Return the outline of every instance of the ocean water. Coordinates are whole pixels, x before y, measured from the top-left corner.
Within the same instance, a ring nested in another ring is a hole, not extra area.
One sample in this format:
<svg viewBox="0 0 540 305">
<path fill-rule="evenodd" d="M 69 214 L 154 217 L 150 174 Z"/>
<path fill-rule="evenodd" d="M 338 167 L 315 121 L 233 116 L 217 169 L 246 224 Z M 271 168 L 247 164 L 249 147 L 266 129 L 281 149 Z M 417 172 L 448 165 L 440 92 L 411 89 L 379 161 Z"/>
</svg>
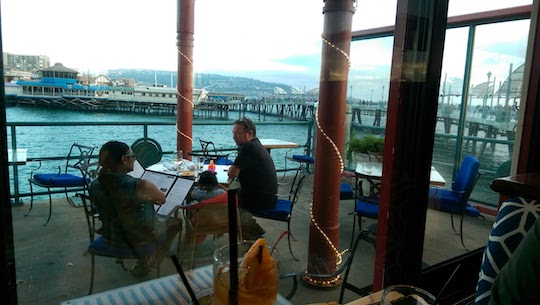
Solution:
<svg viewBox="0 0 540 305">
<path fill-rule="evenodd" d="M 130 144 L 143 135 L 143 126 L 106 126 L 16 127 L 17 148 L 28 148 L 28 158 L 65 156 L 73 142 L 99 146 L 110 140 L 118 140 Z M 6 107 L 7 122 L 114 122 L 118 121 L 129 122 L 176 122 L 176 117 L 159 116 L 125 113 L 111 113 L 81 112 L 65 110 L 22 107 Z M 511 151 L 506 144 L 487 144 L 484 152 L 480 155 L 481 141 L 474 146 L 472 141 L 464 141 L 462 155 L 475 155 L 481 162 L 480 169 L 483 173 L 475 188 L 471 197 L 474 200 L 491 205 L 497 205 L 498 195 L 489 188 L 499 166 L 511 159 Z M 285 140 L 303 145 L 307 142 L 308 125 L 297 125 L 281 124 L 276 117 L 268 116 L 258 121 L 258 116 L 254 114 L 247 114 L 256 122 L 258 138 L 271 138 Z M 193 150 L 200 149 L 199 139 L 214 141 L 217 148 L 234 148 L 235 144 L 232 138 L 232 122 L 239 117 L 239 113 L 232 112 L 227 120 L 218 120 L 222 125 L 197 125 L 196 122 L 208 122 L 194 118 L 193 133 Z M 447 187 L 450 187 L 454 170 L 456 139 L 436 136 L 432 163 L 447 181 Z M 157 140 L 165 151 L 173 152 L 176 148 L 176 135 L 175 126 L 148 126 L 148 136 Z M 278 169 L 289 169 L 298 166 L 285 158 L 294 154 L 303 154 L 303 147 L 294 149 L 273 149 L 271 154 Z M 28 180 L 31 170 L 37 167 L 37 162 L 29 162 L 19 168 L 19 193 L 29 193 Z M 50 161 L 43 164 L 42 170 L 56 170 L 55 166 L 61 165 L 61 161 Z M 438 122 L 436 128 L 436 134 L 444 134 L 443 122 Z M 374 117 L 362 117 L 364 124 L 371 125 Z M 451 134 L 457 133 L 457 126 L 453 125 Z M 172 155 L 164 155 L 162 160 L 172 159 Z M 485 137 L 484 132 L 478 132 L 478 139 Z M 10 169 L 11 183 L 13 193 L 13 176 Z M 12 132 L 8 127 L 8 142 Z M 499 135 L 499 139 L 507 140 Z M 381 126 L 385 124 L 384 117 Z"/>
<path fill-rule="evenodd" d="M 99 147 L 110 140 L 116 140 L 124 142 L 130 145 L 143 136 L 143 126 L 129 126 L 115 125 L 113 126 L 53 126 L 49 127 L 39 126 L 24 126 L 16 128 L 16 134 L 17 148 L 28 148 L 28 158 L 59 157 L 67 155 L 71 144 L 75 142 Z M 100 113 L 24 107 L 7 107 L 6 112 L 7 123 L 23 122 L 165 122 L 176 123 L 176 117 L 158 116 L 124 113 Z M 301 146 L 307 142 L 308 125 L 279 125 L 277 118 L 268 116 L 261 122 L 257 122 L 257 117 L 249 115 L 255 122 L 257 126 L 257 137 L 262 138 L 269 138 L 285 140 L 297 143 Z M 232 148 L 236 147 L 232 137 L 232 122 L 239 117 L 239 113 L 231 113 L 228 120 L 216 120 L 224 124 L 218 125 L 193 125 L 193 150 L 201 150 L 199 139 L 213 141 L 217 148 Z M 158 141 L 164 152 L 176 150 L 176 126 L 148 126 L 148 136 Z M 277 169 L 289 169 L 299 165 L 286 161 L 286 156 L 303 153 L 303 147 L 293 149 L 272 149 L 271 153 Z M 31 170 L 37 168 L 39 162 L 30 162 L 19 166 L 19 193 L 25 193 L 29 192 L 28 180 Z M 62 165 L 62 160 L 43 162 L 40 172 L 57 171 L 57 166 Z M 162 161 L 172 160 L 172 155 L 164 155 Z M 10 166 L 10 176 L 13 193 L 13 174 Z M 11 131 L 8 127 L 8 146 L 10 145 Z M 201 121 L 194 118 L 194 123 Z"/>
</svg>

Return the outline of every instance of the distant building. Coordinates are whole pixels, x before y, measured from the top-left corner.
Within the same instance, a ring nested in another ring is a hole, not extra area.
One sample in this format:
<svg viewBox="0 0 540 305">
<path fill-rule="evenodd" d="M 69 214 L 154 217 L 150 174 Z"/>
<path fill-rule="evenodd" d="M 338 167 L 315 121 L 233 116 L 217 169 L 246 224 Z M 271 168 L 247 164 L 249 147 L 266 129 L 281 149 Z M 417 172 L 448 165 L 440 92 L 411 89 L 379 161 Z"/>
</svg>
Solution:
<svg viewBox="0 0 540 305">
<path fill-rule="evenodd" d="M 23 71 L 27 72 L 36 73 L 40 70 L 45 69 L 50 67 L 50 60 L 48 56 L 42 55 L 26 55 L 14 54 L 6 52 L 3 52 L 3 56 L 4 68 L 5 73 L 11 71 Z"/>
</svg>

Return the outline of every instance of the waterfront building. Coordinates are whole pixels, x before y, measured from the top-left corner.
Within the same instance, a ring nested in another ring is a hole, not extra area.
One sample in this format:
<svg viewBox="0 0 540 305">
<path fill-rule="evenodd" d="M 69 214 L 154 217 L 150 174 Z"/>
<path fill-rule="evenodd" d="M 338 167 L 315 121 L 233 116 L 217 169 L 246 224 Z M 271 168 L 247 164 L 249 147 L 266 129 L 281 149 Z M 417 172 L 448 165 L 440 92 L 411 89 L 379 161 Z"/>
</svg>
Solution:
<svg viewBox="0 0 540 305">
<path fill-rule="evenodd" d="M 50 67 L 50 60 L 48 56 L 44 55 L 25 55 L 3 52 L 4 73 L 11 71 L 24 71 L 33 73 L 37 73 L 39 70 L 44 69 Z"/>
</svg>

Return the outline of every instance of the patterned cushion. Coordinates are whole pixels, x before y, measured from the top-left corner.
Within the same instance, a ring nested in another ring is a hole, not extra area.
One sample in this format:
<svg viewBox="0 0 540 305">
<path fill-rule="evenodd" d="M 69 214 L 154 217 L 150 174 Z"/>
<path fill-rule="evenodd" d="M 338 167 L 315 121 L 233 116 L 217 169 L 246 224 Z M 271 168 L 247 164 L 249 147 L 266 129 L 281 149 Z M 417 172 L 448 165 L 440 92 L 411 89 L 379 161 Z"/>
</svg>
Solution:
<svg viewBox="0 0 540 305">
<path fill-rule="evenodd" d="M 533 200 L 520 197 L 516 197 L 508 200 L 503 203 L 492 228 L 490 236 L 484 254 L 477 287 L 475 305 L 481 305 L 488 304 L 491 293 L 491 287 L 495 278 L 501 269 L 506 263 L 525 235 L 533 225 L 540 215 L 540 201 Z"/>
</svg>

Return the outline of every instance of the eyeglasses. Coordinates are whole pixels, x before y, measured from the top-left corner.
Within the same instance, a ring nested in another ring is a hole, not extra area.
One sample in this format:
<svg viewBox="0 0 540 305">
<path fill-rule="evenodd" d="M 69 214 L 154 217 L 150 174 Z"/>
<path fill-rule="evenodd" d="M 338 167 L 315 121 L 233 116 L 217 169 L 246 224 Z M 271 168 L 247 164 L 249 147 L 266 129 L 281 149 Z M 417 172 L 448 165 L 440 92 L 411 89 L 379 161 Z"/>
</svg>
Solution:
<svg viewBox="0 0 540 305">
<path fill-rule="evenodd" d="M 248 121 L 244 118 L 236 120 L 234 124 L 240 124 L 242 125 L 250 131 L 253 131 L 253 129 Z"/>
<path fill-rule="evenodd" d="M 123 155 L 128 158 L 133 158 L 135 160 L 136 159 L 136 155 L 134 154 L 130 155 Z"/>
</svg>

